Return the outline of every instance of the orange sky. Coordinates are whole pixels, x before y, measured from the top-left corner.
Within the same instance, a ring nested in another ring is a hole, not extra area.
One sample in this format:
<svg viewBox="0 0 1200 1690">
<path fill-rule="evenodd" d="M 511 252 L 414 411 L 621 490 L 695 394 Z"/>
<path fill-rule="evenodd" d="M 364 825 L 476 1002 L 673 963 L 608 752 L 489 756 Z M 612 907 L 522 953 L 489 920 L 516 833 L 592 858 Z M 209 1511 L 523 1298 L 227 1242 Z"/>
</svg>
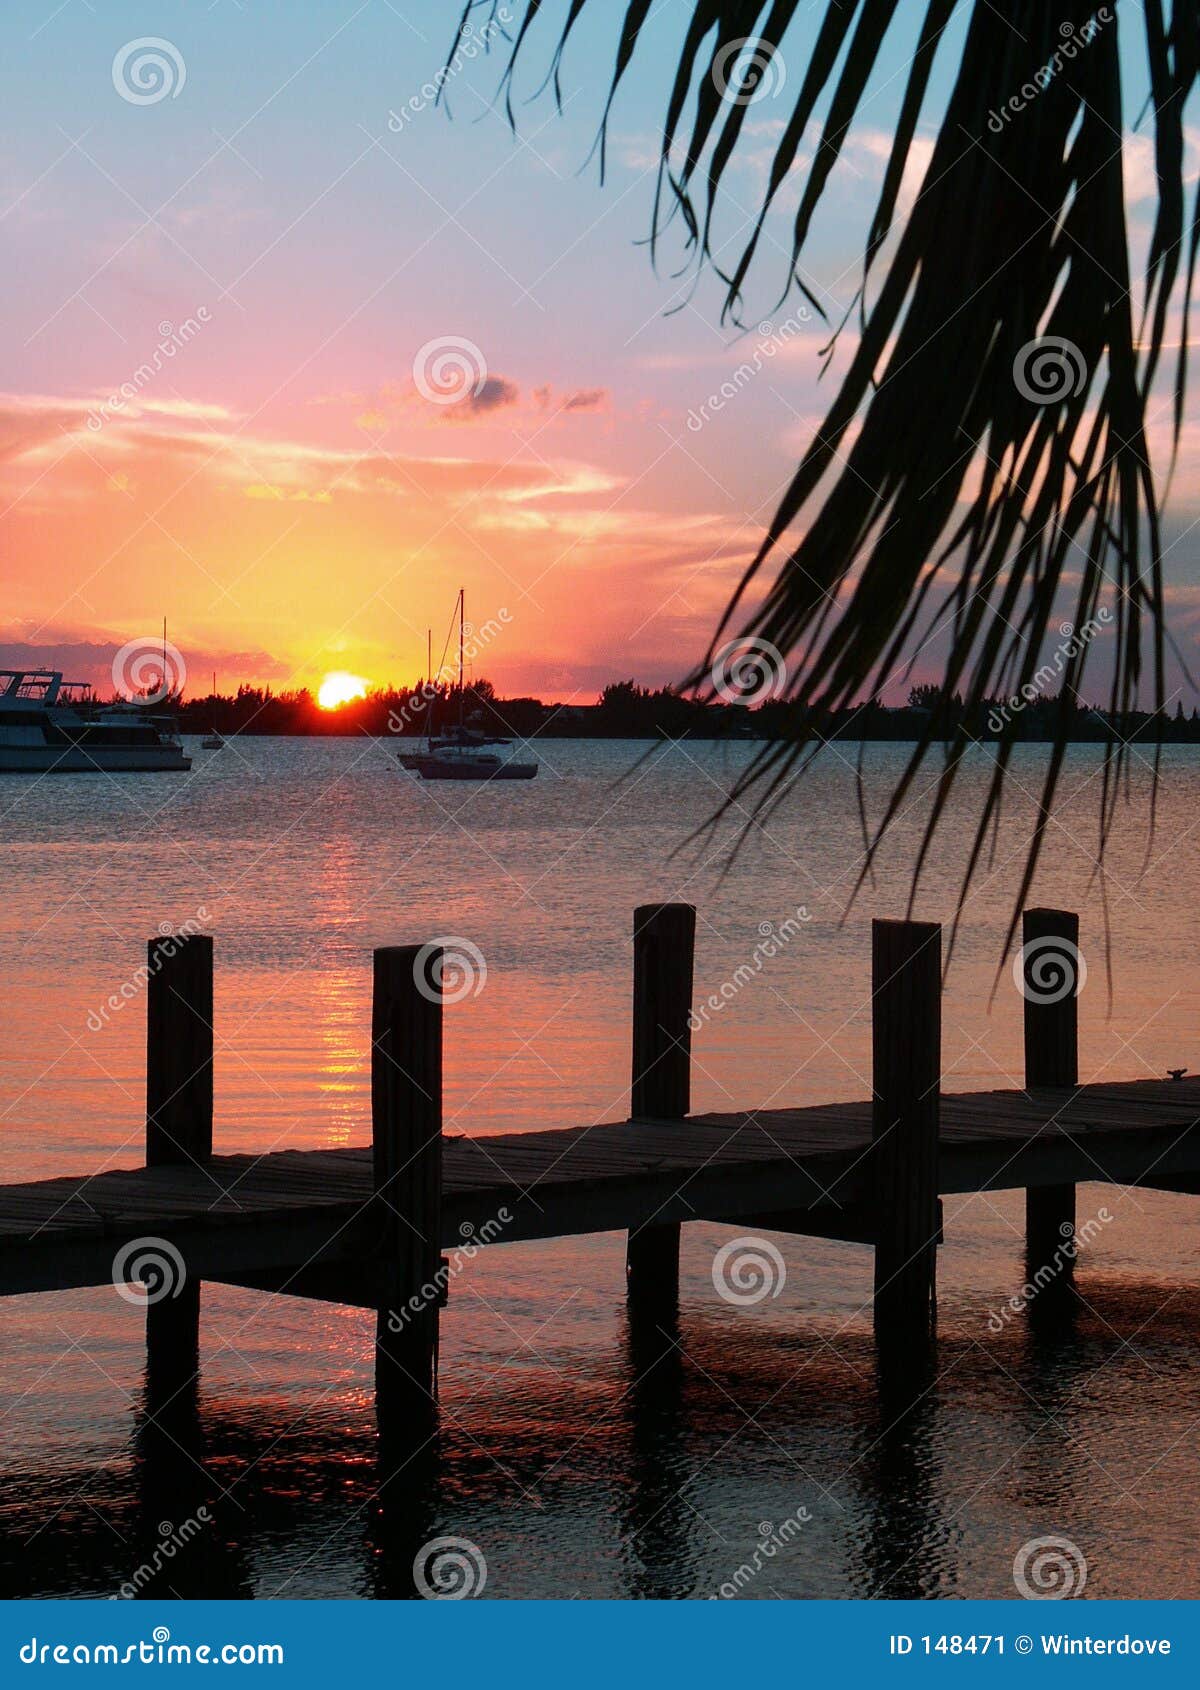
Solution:
<svg viewBox="0 0 1200 1690">
<path fill-rule="evenodd" d="M 166 6 L 158 28 L 176 32 L 187 79 L 167 97 L 139 106 L 120 97 L 110 70 L 114 47 L 138 32 L 137 9 L 123 1 L 98 13 L 76 7 L 8 40 L 19 103 L 0 162 L 0 303 L 8 331 L 0 357 L 0 663 L 48 663 L 103 683 L 116 648 L 168 625 L 198 692 L 245 682 L 316 686 L 330 669 L 403 684 L 424 672 L 427 626 L 435 629 L 435 661 L 461 584 L 472 623 L 503 622 L 474 667 L 506 693 L 589 701 L 609 679 L 679 680 L 699 656 L 853 350 L 846 338 L 823 382 L 820 353 L 828 331 L 799 301 L 775 308 L 787 249 L 769 234 L 745 336 L 720 326 L 720 288 L 664 253 L 655 271 L 643 246 L 654 190 L 660 93 L 652 54 L 632 72 L 609 143 L 605 186 L 584 171 L 603 91 L 582 73 L 562 115 L 538 108 L 515 141 L 494 101 L 496 64 L 467 67 L 454 84 L 454 121 L 422 105 L 419 90 L 445 58 L 439 8 L 345 14 L 321 0 L 294 12 L 284 33 L 253 12 Z M 852 305 L 892 114 L 886 77 L 870 125 L 849 138 L 844 180 L 814 234 L 806 280 L 836 323 Z M 1167 538 L 1178 633 L 1190 647 L 1200 594 L 1200 477 L 1195 424 L 1188 427 Z M 738 247 L 789 102 L 755 104 L 716 236 Z M 1153 159 L 1136 139 L 1127 170 L 1135 225 L 1147 226 Z M 779 197 L 784 229 L 796 201 L 790 189 Z"/>
</svg>

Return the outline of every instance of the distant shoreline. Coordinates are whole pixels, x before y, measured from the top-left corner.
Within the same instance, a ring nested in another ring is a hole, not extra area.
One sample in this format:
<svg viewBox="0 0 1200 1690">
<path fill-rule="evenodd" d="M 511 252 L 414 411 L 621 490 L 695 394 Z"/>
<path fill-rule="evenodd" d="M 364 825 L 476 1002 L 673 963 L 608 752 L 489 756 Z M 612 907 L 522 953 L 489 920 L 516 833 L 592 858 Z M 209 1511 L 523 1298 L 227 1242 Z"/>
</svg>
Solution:
<svg viewBox="0 0 1200 1690">
<path fill-rule="evenodd" d="M 236 694 L 181 701 L 174 706 L 184 733 L 282 737 L 371 737 L 383 740 L 416 741 L 462 719 L 489 735 L 514 739 L 693 740 L 765 744 L 789 740 L 917 743 L 928 734 L 935 743 L 962 733 L 970 740 L 996 744 L 1009 736 L 1017 742 L 1053 743 L 1066 718 L 1068 743 L 1105 743 L 1116 737 L 1126 741 L 1200 744 L 1200 714 L 1134 712 L 1120 720 L 1089 704 L 1064 704 L 1057 696 L 987 700 L 969 713 L 957 698 L 944 710 L 936 688 L 915 687 L 906 706 L 887 707 L 875 702 L 814 717 L 794 701 L 770 700 L 754 704 L 700 700 L 666 689 L 642 689 L 632 682 L 612 683 L 594 704 L 548 703 L 530 697 L 500 699 L 487 681 L 465 688 L 460 701 L 456 688 L 378 689 L 333 710 L 322 709 L 307 690 L 276 695 L 268 689 L 241 687 Z"/>
<path fill-rule="evenodd" d="M 563 730 L 535 730 L 528 735 L 509 729 L 506 737 L 525 742 L 541 739 L 567 743 L 633 743 L 647 745 L 682 743 L 763 746 L 778 742 L 783 736 L 760 734 L 695 733 L 676 735 L 630 732 L 586 732 Z M 316 728 L 265 728 L 221 729 L 223 737 L 249 739 L 360 740 L 366 738 L 386 746 L 416 741 L 422 736 L 400 736 L 341 726 Z M 808 744 L 892 744 L 917 745 L 921 740 L 921 733 L 916 728 L 886 734 L 842 733 L 818 735 Z M 1200 745 L 1200 730 L 1183 735 L 1165 733 L 1162 744 Z M 1105 745 L 1104 734 L 1070 735 L 1068 745 Z M 1155 745 L 1153 730 L 1148 724 L 1145 731 L 1123 736 L 1128 742 Z M 180 723 L 180 733 L 200 739 L 210 731 L 207 726 Z M 1046 745 L 1053 743 L 1051 735 L 1020 735 L 1019 744 Z M 968 743 L 983 745 L 999 743 L 997 736 L 973 736 Z M 940 738 L 930 744 L 941 745 Z"/>
</svg>

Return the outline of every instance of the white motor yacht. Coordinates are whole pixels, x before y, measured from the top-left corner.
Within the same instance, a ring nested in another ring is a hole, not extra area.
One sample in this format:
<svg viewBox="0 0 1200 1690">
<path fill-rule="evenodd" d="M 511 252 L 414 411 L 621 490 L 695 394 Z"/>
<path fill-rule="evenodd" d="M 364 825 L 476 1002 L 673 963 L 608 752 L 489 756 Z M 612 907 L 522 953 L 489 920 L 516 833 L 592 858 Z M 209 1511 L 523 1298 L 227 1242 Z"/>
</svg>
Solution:
<svg viewBox="0 0 1200 1690">
<path fill-rule="evenodd" d="M 178 738 L 174 716 L 156 706 L 122 702 L 99 703 L 85 683 L 65 682 L 61 671 L 39 670 L 0 670 L 0 773 L 187 771 L 192 765 Z"/>
</svg>

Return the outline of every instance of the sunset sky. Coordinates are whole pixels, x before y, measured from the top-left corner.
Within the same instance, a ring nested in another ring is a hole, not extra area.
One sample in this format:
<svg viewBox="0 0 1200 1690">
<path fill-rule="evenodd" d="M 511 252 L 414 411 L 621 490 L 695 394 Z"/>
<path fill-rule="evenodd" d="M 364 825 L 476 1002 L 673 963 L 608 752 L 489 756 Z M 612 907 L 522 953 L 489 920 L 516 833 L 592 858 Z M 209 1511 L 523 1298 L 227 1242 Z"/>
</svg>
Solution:
<svg viewBox="0 0 1200 1690">
<path fill-rule="evenodd" d="M 644 52 L 613 112 L 604 185 L 588 156 L 607 83 L 617 7 L 599 8 L 563 64 L 563 115 L 546 94 L 520 105 L 516 140 L 493 100 L 505 50 L 461 65 L 448 86 L 451 121 L 420 94 L 449 51 L 457 4 L 330 0 L 198 4 L 8 0 L 0 27 L 5 133 L 0 162 L 0 301 L 7 330 L 0 355 L 0 543 L 3 549 L 0 663 L 52 664 L 103 681 L 114 649 L 169 622 L 196 691 L 247 681 L 316 686 L 330 669 L 404 683 L 423 673 L 427 625 L 439 649 L 460 584 L 475 623 L 508 615 L 477 668 L 506 692 L 588 700 L 607 679 L 677 680 L 698 653 L 844 366 L 849 338 L 819 382 L 823 326 L 778 306 L 787 253 L 768 240 L 746 315 L 771 324 L 770 351 L 720 325 L 720 289 L 668 245 L 655 272 L 646 249 L 663 101 L 685 7 L 667 0 L 650 29 L 658 55 Z M 849 149 L 838 192 L 820 225 L 807 278 L 836 322 L 852 301 L 899 82 L 885 74 Z M 1181 643 L 1192 653 L 1200 598 L 1200 478 L 1196 424 L 1189 425 L 1167 531 L 1173 611 Z M 795 84 L 755 102 L 743 159 L 727 179 L 725 236 L 737 246 Z M 168 97 L 139 104 L 118 93 L 116 61 L 127 42 L 165 39 L 183 67 Z M 473 369 L 473 392 L 451 404 L 429 396 L 437 349 L 449 336 Z M 1130 196 L 1139 227 L 1150 217 L 1150 153 L 1140 140 L 1130 149 Z M 717 414 L 708 403 L 737 364 L 756 358 L 762 369 Z M 529 101 L 554 41 L 547 27 L 516 85 Z M 800 77 L 803 31 L 788 66 Z"/>
</svg>

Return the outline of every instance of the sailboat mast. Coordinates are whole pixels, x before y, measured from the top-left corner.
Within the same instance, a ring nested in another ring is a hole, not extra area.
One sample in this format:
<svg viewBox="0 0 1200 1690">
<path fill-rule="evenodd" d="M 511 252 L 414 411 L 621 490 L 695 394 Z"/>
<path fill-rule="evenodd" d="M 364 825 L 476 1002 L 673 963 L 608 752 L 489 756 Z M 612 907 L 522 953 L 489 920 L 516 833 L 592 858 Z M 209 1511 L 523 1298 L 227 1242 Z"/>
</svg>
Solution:
<svg viewBox="0 0 1200 1690">
<path fill-rule="evenodd" d="M 460 587 L 459 602 L 459 704 L 459 724 L 461 729 L 464 720 L 464 647 L 465 599 L 465 588 Z"/>
</svg>

